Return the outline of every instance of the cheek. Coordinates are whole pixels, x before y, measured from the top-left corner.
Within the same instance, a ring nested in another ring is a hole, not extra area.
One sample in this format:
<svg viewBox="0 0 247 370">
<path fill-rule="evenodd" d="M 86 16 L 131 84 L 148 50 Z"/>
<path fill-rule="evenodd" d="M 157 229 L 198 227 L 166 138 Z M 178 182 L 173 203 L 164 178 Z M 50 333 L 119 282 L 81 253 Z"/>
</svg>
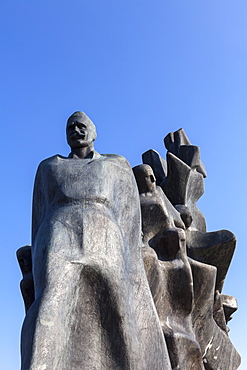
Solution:
<svg viewBox="0 0 247 370">
<path fill-rule="evenodd" d="M 88 132 L 85 133 L 85 138 L 86 140 L 91 142 L 92 140 L 93 142 L 93 137 L 92 133 Z"/>
</svg>

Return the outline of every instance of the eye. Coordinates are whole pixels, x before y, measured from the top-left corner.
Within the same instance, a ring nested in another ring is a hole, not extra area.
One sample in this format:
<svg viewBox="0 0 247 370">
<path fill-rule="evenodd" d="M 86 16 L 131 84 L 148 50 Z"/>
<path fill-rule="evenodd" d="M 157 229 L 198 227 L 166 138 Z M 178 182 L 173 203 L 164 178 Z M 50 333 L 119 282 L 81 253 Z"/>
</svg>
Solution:
<svg viewBox="0 0 247 370">
<path fill-rule="evenodd" d="M 73 129 L 73 128 L 75 125 L 75 123 L 74 122 L 70 122 L 72 123 L 68 124 L 67 128 L 68 130 Z"/>
<path fill-rule="evenodd" d="M 86 129 L 87 127 L 83 124 L 78 123 L 77 126 L 81 129 Z"/>
</svg>

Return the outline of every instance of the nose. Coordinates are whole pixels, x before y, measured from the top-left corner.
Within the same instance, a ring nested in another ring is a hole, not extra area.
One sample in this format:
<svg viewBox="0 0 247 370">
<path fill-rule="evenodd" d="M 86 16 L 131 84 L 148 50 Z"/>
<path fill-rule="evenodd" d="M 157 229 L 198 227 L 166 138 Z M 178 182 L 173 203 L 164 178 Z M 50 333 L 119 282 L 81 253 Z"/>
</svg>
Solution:
<svg viewBox="0 0 247 370">
<path fill-rule="evenodd" d="M 79 127 L 75 125 L 74 130 L 79 133 L 80 133 L 80 131 Z"/>
</svg>

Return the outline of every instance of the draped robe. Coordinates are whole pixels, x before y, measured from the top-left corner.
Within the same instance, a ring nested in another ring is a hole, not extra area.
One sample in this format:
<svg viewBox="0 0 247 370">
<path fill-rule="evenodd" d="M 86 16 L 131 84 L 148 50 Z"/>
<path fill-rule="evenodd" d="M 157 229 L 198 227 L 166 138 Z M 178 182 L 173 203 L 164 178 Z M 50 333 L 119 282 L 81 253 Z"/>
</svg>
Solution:
<svg viewBox="0 0 247 370">
<path fill-rule="evenodd" d="M 118 370 L 162 370 L 171 369 L 166 346 L 159 321 L 147 282 L 141 254 L 141 236 L 139 196 L 131 168 L 123 157 L 114 155 L 100 155 L 95 151 L 92 159 L 67 158 L 57 155 L 43 161 L 39 166 L 35 181 L 33 200 L 32 256 L 35 300 L 27 312 L 22 331 L 22 370 L 65 370 L 72 369 L 99 370 L 103 369 Z"/>
</svg>

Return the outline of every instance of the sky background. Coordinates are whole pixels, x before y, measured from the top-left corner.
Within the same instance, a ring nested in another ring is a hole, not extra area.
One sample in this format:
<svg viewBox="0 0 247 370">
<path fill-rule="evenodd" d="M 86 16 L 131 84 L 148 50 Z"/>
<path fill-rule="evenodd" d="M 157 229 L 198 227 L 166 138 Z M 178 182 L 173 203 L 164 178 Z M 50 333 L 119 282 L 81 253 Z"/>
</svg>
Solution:
<svg viewBox="0 0 247 370">
<path fill-rule="evenodd" d="M 35 172 L 40 161 L 55 154 L 67 155 L 69 151 L 65 138 L 65 126 L 67 118 L 76 110 L 84 110 L 97 126 L 98 136 L 95 147 L 101 153 L 115 153 L 125 156 L 133 167 L 141 162 L 141 154 L 152 147 L 165 157 L 163 139 L 166 134 L 183 127 L 192 144 L 200 146 L 202 159 L 208 174 L 205 183 L 205 193 L 197 204 L 206 218 L 208 231 L 227 229 L 235 233 L 238 239 L 237 248 L 225 284 L 223 293 L 237 297 L 239 308 L 230 324 L 230 338 L 242 357 L 241 369 L 247 369 L 246 338 L 246 281 L 247 277 L 246 226 L 246 198 L 247 76 L 247 0 L 219 0 L 215 1 L 177 0 L 69 0 L 15 1 L 2 1 L 0 6 L 1 48 L 0 58 L 1 104 L 1 191 L 1 245 L 2 251 L 0 325 L 1 329 L 0 350 L 0 370 L 15 370 L 19 368 L 19 336 L 24 314 L 24 309 L 19 289 L 21 274 L 14 254 L 18 248 L 30 242 L 30 228 L 32 189 Z"/>
</svg>

